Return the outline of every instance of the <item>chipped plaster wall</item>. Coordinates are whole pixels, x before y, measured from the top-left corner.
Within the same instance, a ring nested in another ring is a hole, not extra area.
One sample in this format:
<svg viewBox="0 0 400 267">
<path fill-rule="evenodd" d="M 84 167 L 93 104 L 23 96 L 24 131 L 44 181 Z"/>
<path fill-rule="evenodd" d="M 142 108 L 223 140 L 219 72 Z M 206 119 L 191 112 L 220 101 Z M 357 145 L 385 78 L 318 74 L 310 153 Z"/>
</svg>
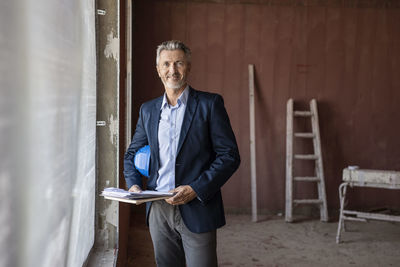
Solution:
<svg viewBox="0 0 400 267">
<path fill-rule="evenodd" d="M 97 126 L 97 166 L 98 192 L 107 187 L 118 187 L 118 182 L 119 168 L 118 164 L 119 128 L 119 30 L 118 22 L 119 16 L 119 1 L 114 1 L 98 0 L 96 9 L 105 11 L 105 15 L 97 15 L 97 67 L 98 71 L 97 90 L 97 121 L 105 121 L 105 126 Z M 117 234 L 118 218 L 118 203 L 98 197 L 96 201 L 97 218 L 96 240 L 95 244 L 98 249 L 116 249 L 118 238 Z"/>
<path fill-rule="evenodd" d="M 114 30 L 112 29 L 110 33 L 107 36 L 107 42 L 106 46 L 104 50 L 104 54 L 106 57 L 107 58 L 111 58 L 118 62 L 119 56 L 119 39 L 116 37 L 114 37 Z"/>
</svg>

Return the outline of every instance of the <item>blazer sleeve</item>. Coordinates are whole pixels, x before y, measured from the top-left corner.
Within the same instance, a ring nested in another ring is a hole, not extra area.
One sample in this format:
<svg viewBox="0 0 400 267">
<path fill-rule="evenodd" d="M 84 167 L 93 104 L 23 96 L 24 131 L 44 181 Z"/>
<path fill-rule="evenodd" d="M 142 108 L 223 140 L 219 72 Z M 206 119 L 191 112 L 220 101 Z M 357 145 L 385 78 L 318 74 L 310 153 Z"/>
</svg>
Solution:
<svg viewBox="0 0 400 267">
<path fill-rule="evenodd" d="M 143 114 L 143 106 L 141 106 L 135 132 L 131 143 L 124 156 L 124 171 L 123 171 L 126 183 L 128 189 L 134 185 L 139 185 L 142 189 L 142 180 L 141 175 L 136 169 L 134 165 L 134 157 L 137 151 L 144 146 L 148 144 L 148 140 L 144 125 Z"/>
<path fill-rule="evenodd" d="M 236 141 L 230 122 L 228 115 L 224 106 L 223 98 L 219 95 L 215 95 L 211 108 L 209 120 L 209 132 L 213 149 L 215 154 L 215 158 L 208 169 L 203 172 L 198 179 L 194 180 L 190 185 L 196 193 L 201 202 L 206 203 L 219 191 L 222 186 L 232 175 L 236 171 L 240 164 L 240 157 Z"/>
</svg>

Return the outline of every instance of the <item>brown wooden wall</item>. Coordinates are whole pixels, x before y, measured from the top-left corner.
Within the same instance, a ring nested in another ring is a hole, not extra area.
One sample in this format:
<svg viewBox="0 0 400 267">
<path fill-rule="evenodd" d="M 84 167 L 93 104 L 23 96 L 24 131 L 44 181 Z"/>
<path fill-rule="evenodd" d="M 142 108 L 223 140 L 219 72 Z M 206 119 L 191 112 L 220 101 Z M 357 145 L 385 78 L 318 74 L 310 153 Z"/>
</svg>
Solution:
<svg viewBox="0 0 400 267">
<path fill-rule="evenodd" d="M 284 5 L 278 5 L 279 1 L 259 1 L 258 5 L 242 1 L 148 1 L 134 1 L 134 57 L 133 61 L 134 83 L 134 116 L 136 116 L 141 103 L 163 93 L 163 87 L 156 74 L 155 67 L 155 47 L 164 40 L 177 39 L 184 41 L 193 51 L 190 83 L 194 88 L 222 94 L 237 138 L 242 159 L 241 167 L 223 188 L 225 206 L 238 209 L 250 209 L 250 203 L 248 64 L 255 64 L 256 76 L 256 129 L 258 196 L 259 208 L 272 212 L 284 211 L 285 193 L 285 161 L 286 101 L 292 97 L 302 108 L 312 97 L 318 100 L 322 145 L 329 208 L 338 209 L 338 187 L 341 182 L 341 170 L 348 165 L 358 165 L 365 168 L 400 170 L 400 115 L 398 105 L 400 101 L 400 9 L 386 6 L 366 6 L 331 4 L 349 2 L 345 1 L 329 1 L 331 6 L 289 4 L 297 1 L 281 1 Z M 351 202 L 356 207 L 399 207 L 400 195 L 397 190 L 355 190 Z M 304 184 L 297 188 L 298 196 L 305 197 L 316 193 L 315 186 Z M 298 172 L 310 172 L 312 167 L 295 165 Z M 305 128 L 307 122 L 300 122 L 296 127 Z M 295 149 L 308 149 L 306 144 Z"/>
</svg>

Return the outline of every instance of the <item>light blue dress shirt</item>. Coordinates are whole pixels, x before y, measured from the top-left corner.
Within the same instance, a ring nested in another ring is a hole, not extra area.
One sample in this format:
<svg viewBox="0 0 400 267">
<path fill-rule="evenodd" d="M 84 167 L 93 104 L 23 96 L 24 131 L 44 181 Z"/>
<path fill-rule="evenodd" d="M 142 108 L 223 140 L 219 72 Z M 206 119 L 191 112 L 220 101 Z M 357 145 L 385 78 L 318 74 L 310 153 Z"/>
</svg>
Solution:
<svg viewBox="0 0 400 267">
<path fill-rule="evenodd" d="M 160 167 L 158 171 L 158 177 L 156 190 L 166 192 L 175 188 L 175 166 L 177 150 L 181 129 L 182 124 L 186 108 L 189 91 L 189 87 L 187 86 L 178 99 L 175 107 L 168 104 L 167 98 L 165 93 L 161 107 L 161 114 L 159 124 L 158 135 L 159 151 Z"/>
</svg>

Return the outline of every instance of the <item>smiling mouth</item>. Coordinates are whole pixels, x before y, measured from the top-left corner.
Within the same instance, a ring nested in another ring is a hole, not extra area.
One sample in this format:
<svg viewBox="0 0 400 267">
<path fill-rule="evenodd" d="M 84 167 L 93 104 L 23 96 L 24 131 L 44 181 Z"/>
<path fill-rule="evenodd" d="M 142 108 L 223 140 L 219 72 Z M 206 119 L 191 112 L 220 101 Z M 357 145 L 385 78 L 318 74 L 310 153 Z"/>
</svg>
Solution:
<svg viewBox="0 0 400 267">
<path fill-rule="evenodd" d="M 169 76 L 168 78 L 174 80 L 179 80 L 180 78 L 180 76 L 178 75 L 171 75 L 173 76 Z"/>
</svg>

